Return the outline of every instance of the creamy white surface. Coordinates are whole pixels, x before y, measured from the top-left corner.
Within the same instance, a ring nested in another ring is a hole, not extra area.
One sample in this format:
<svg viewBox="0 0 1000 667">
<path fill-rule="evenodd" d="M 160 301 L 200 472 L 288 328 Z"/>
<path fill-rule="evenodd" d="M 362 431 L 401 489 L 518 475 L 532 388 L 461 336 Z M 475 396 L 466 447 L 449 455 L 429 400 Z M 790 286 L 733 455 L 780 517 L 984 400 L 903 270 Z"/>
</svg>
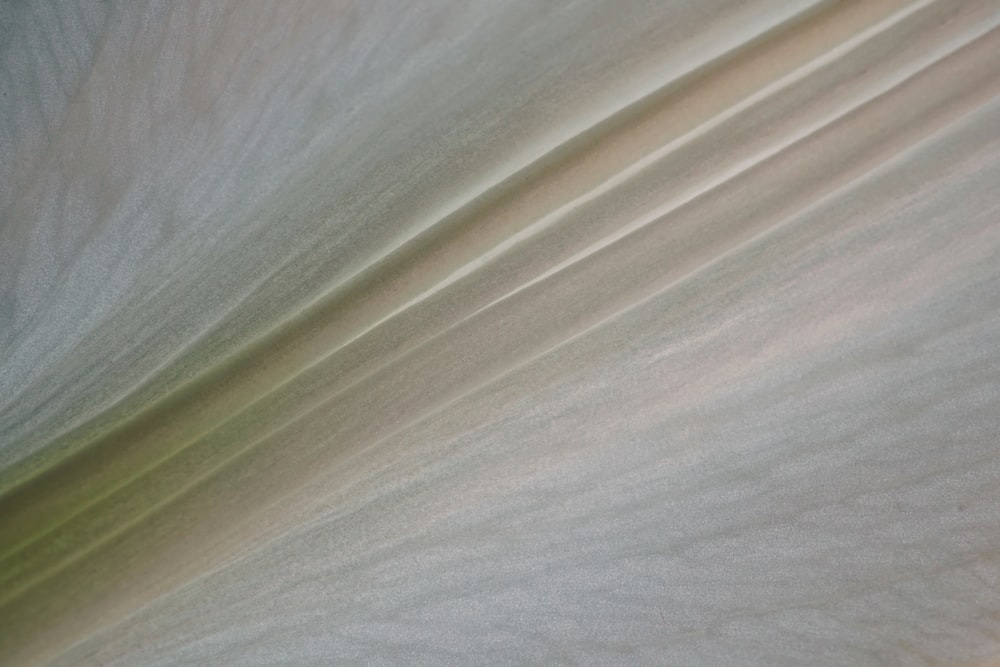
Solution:
<svg viewBox="0 0 1000 667">
<path fill-rule="evenodd" d="M 996 2 L 627 2 L 128 3 L 84 6 L 39 2 L 4 9 L 0 98 L 0 663 L 81 665 L 266 664 L 984 664 L 1000 655 L 1000 47 Z"/>
</svg>

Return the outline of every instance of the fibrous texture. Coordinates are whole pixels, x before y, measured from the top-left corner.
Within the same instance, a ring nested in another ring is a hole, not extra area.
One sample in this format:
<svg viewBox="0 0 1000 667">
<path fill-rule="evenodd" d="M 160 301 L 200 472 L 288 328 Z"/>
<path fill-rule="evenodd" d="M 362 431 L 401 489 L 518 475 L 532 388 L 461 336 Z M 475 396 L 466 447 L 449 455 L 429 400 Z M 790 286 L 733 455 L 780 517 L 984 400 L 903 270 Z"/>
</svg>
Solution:
<svg viewBox="0 0 1000 667">
<path fill-rule="evenodd" d="M 0 663 L 13 665 L 372 664 L 976 665 L 1000 658 L 1000 8 L 994 0 L 809 0 L 362 1 L 33 2 L 0 5 Z"/>
</svg>

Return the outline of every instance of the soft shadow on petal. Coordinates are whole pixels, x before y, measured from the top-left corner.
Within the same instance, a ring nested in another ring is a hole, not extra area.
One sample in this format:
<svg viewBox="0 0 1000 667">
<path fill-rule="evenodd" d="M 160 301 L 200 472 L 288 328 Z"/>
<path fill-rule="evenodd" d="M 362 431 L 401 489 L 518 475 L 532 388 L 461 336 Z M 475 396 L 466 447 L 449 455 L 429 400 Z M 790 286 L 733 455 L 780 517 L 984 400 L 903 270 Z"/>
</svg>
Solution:
<svg viewBox="0 0 1000 667">
<path fill-rule="evenodd" d="M 0 664 L 546 663 L 657 664 L 976 664 L 1000 654 L 1000 464 L 997 457 L 1000 327 L 1000 13 L 992 2 L 604 2 L 384 2 L 24 3 L 3 8 L 0 25 Z"/>
</svg>

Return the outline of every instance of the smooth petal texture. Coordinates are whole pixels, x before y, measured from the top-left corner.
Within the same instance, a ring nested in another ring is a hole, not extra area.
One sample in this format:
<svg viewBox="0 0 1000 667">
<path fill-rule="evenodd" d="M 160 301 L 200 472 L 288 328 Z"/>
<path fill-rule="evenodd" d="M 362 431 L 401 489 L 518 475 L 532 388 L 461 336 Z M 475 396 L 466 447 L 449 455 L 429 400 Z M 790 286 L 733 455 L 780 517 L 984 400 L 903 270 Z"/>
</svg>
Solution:
<svg viewBox="0 0 1000 667">
<path fill-rule="evenodd" d="M 992 0 L 561 2 L 26 2 L 0 9 L 0 664 L 90 665 L 257 664 L 986 664 L 1000 654 L 1000 8 Z"/>
</svg>

